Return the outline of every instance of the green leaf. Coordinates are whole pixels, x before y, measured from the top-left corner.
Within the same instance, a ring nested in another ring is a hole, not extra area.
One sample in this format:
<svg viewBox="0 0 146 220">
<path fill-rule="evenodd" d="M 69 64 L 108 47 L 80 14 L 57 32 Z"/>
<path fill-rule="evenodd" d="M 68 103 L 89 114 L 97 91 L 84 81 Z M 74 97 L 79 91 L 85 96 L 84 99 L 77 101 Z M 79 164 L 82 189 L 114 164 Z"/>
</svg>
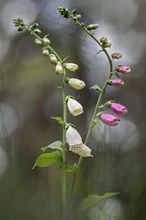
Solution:
<svg viewBox="0 0 146 220">
<path fill-rule="evenodd" d="M 61 166 L 62 162 L 62 158 L 61 153 L 60 151 L 54 151 L 50 153 L 44 153 L 39 156 L 36 161 L 33 167 L 34 169 L 36 166 L 41 167 L 47 167 L 55 165 L 57 165 Z"/>
<path fill-rule="evenodd" d="M 62 118 L 60 117 L 51 117 L 51 118 L 56 120 L 59 124 L 64 125 L 64 122 Z"/>
<path fill-rule="evenodd" d="M 92 194 L 88 195 L 88 197 L 83 200 L 82 201 L 79 208 L 79 211 L 82 211 L 88 208 L 89 208 L 94 205 L 97 201 L 111 197 L 116 195 L 120 193 L 117 192 L 108 192 L 110 193 L 105 193 L 105 194 L 101 196 Z"/>
<path fill-rule="evenodd" d="M 62 151 L 62 142 L 60 141 L 56 141 L 52 143 L 45 147 L 44 147 L 40 149 L 44 152 L 49 148 L 54 149 L 52 150 L 56 149 Z"/>
<path fill-rule="evenodd" d="M 118 76 L 116 77 L 121 78 L 119 74 L 120 73 L 115 70 L 113 73 L 113 75 Z"/>
<path fill-rule="evenodd" d="M 97 118 L 93 120 L 92 127 L 96 126 L 96 124 L 99 128 L 102 134 L 104 131 L 105 124 L 98 118 Z"/>
<path fill-rule="evenodd" d="M 96 84 L 91 87 L 89 88 L 92 89 L 102 92 L 102 89 Z"/>
</svg>

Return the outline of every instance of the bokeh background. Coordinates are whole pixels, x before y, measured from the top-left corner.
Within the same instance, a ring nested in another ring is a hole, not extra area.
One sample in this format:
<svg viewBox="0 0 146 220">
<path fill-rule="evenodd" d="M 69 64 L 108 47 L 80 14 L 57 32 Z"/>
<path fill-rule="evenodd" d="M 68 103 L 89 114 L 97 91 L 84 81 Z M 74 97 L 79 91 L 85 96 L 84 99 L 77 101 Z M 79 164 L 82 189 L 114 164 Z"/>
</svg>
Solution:
<svg viewBox="0 0 146 220">
<path fill-rule="evenodd" d="M 13 18 L 21 17 L 29 25 L 35 22 L 39 22 L 43 35 L 48 34 L 54 48 L 62 58 L 69 56 L 68 62 L 76 62 L 79 66 L 77 73 L 70 73 L 70 77 L 76 77 L 85 81 L 87 85 L 85 89 L 79 92 L 69 88 L 68 93 L 77 97 L 84 107 L 85 113 L 77 118 L 68 116 L 68 120 L 74 124 L 84 139 L 86 134 L 87 126 L 92 114 L 97 97 L 97 93 L 88 89 L 97 82 L 101 87 L 108 75 L 108 63 L 103 53 L 95 56 L 99 49 L 92 40 L 86 37 L 82 40 L 83 32 L 71 22 L 61 17 L 57 11 L 57 6 L 62 5 L 71 9 L 77 8 L 82 15 L 83 21 L 87 19 L 89 23 L 99 23 L 100 27 L 96 32 L 96 37 L 108 36 L 112 43 L 109 52 L 120 51 L 124 54 L 120 63 L 131 66 L 132 70 L 131 75 L 121 77 L 125 82 L 125 87 L 120 89 L 109 88 L 103 100 L 114 99 L 126 106 L 130 113 L 122 118 L 120 125 L 115 128 L 106 128 L 103 134 L 95 127 L 89 145 L 93 150 L 94 157 L 83 161 L 80 187 L 76 198 L 83 198 L 89 193 L 101 195 L 109 191 L 121 192 L 118 196 L 100 202 L 79 217 L 79 219 L 93 220 L 146 220 L 146 134 L 146 103 L 145 99 L 146 89 L 146 64 L 145 60 L 146 46 L 146 0 L 90 0 L 78 1 L 56 0 L 52 1 L 46 0 L 0 0 L 0 126 L 0 219 L 5 220 L 53 220 L 60 219 L 61 207 L 60 173 L 58 168 L 32 169 L 34 162 L 41 152 L 40 148 L 62 137 L 61 128 L 50 116 L 62 116 L 61 91 L 56 87 L 60 85 L 60 79 L 54 73 L 54 67 L 50 65 L 48 58 L 44 58 L 39 47 L 34 44 L 34 38 L 26 33 L 18 33 L 12 22 Z M 69 153 L 68 158 L 72 163 L 77 161 L 78 157 Z M 75 203 L 71 210 L 69 219 L 76 219 L 74 212 Z M 115 65 L 119 64 L 116 60 Z"/>
</svg>

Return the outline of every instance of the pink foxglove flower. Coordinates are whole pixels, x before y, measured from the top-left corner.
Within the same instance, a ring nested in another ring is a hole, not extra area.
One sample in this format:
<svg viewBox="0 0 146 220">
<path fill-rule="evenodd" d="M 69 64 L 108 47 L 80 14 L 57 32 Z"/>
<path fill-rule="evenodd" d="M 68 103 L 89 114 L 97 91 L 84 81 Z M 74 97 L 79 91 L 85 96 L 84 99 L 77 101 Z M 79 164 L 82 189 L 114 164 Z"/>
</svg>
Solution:
<svg viewBox="0 0 146 220">
<path fill-rule="evenodd" d="M 118 59 L 122 58 L 122 53 L 118 52 L 114 52 L 116 53 L 111 54 L 111 57 L 114 59 Z"/>
<path fill-rule="evenodd" d="M 83 144 L 82 139 L 80 135 L 76 129 L 70 126 L 67 130 L 66 133 L 66 142 L 67 142 L 69 146 L 69 150 L 83 157 L 88 157 L 92 156 L 91 153 L 91 149 L 85 145 Z"/>
<path fill-rule="evenodd" d="M 74 88 L 75 89 L 79 90 L 84 88 L 85 86 L 85 85 L 84 81 L 82 81 L 78 79 L 74 78 L 70 78 L 68 82 L 70 86 Z"/>
<path fill-rule="evenodd" d="M 78 69 L 78 65 L 74 63 L 65 63 L 65 68 L 70 71 L 74 72 Z"/>
<path fill-rule="evenodd" d="M 74 99 L 70 98 L 69 98 L 67 102 L 67 106 L 69 111 L 73 116 L 77 116 L 83 113 L 83 108 L 81 104 Z"/>
<path fill-rule="evenodd" d="M 111 103 L 110 107 L 111 107 L 112 110 L 116 113 L 120 115 L 124 115 L 123 116 L 128 113 L 128 111 L 126 107 L 118 103 Z"/>
<path fill-rule="evenodd" d="M 100 118 L 106 125 L 111 126 L 117 126 L 119 124 L 120 120 L 119 118 L 110 114 L 102 114 L 101 113 Z"/>
<path fill-rule="evenodd" d="M 123 80 L 121 79 L 115 78 L 117 79 L 113 79 L 109 81 L 109 85 L 115 86 L 116 87 L 120 87 L 124 85 L 125 84 Z"/>
<path fill-rule="evenodd" d="M 119 66 L 115 69 L 119 72 L 125 74 L 127 74 L 131 72 L 131 68 L 128 66 Z"/>
</svg>

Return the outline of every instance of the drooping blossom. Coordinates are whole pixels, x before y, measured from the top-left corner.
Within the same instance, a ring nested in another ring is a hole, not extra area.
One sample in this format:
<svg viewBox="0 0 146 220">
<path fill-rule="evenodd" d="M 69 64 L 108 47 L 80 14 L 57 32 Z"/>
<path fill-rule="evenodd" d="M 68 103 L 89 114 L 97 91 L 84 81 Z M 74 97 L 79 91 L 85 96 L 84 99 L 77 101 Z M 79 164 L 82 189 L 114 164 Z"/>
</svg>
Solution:
<svg viewBox="0 0 146 220">
<path fill-rule="evenodd" d="M 74 99 L 70 98 L 69 98 L 67 102 L 67 106 L 69 111 L 73 116 L 77 116 L 83 113 L 83 108 L 81 104 Z"/>
<path fill-rule="evenodd" d="M 63 69 L 62 65 L 58 62 L 55 68 L 55 71 L 57 75 L 62 75 L 63 73 Z"/>
<path fill-rule="evenodd" d="M 84 88 L 85 86 L 85 85 L 84 81 L 82 81 L 78 79 L 74 78 L 70 78 L 68 81 L 68 84 L 75 89 L 79 90 Z"/>
<path fill-rule="evenodd" d="M 127 74 L 131 72 L 131 68 L 128 66 L 118 66 L 116 69 L 117 71 L 123 74 Z"/>
<path fill-rule="evenodd" d="M 125 84 L 123 80 L 122 79 L 114 78 L 116 79 L 109 80 L 108 84 L 116 87 L 120 87 L 124 85 Z"/>
<path fill-rule="evenodd" d="M 74 63 L 65 63 L 64 65 L 67 70 L 74 72 L 78 69 L 78 65 Z"/>
</svg>

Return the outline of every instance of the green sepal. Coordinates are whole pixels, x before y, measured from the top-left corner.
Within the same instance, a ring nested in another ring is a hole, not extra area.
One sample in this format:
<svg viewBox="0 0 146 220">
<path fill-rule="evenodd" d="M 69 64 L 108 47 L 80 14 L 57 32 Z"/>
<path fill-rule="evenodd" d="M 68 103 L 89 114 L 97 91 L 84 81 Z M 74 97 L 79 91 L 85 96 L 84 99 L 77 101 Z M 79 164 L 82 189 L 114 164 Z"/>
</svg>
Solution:
<svg viewBox="0 0 146 220">
<path fill-rule="evenodd" d="M 32 169 L 33 169 L 38 166 L 39 167 L 48 167 L 58 165 L 60 167 L 61 167 L 62 161 L 62 153 L 59 151 L 54 151 L 50 153 L 44 153 L 39 156 L 36 161 Z"/>
<path fill-rule="evenodd" d="M 105 125 L 99 118 L 95 118 L 93 121 L 92 127 L 96 126 L 96 124 L 99 128 L 99 129 L 101 132 L 102 134 L 104 131 Z"/>
<path fill-rule="evenodd" d="M 91 89 L 98 90 L 96 91 L 102 92 L 102 89 L 96 84 L 91 87 L 89 88 Z"/>
<path fill-rule="evenodd" d="M 116 195 L 120 193 L 118 192 L 108 192 L 110 193 L 105 193 L 105 194 L 101 196 L 92 194 L 88 195 L 88 197 L 82 200 L 82 201 L 79 207 L 79 211 L 78 209 L 79 212 L 91 207 L 98 201 L 104 199 L 115 196 Z"/>
<path fill-rule="evenodd" d="M 65 168 L 66 172 L 67 172 L 71 173 L 76 174 L 77 172 L 78 167 L 76 163 L 73 165 L 66 164 Z"/>
<path fill-rule="evenodd" d="M 40 149 L 44 152 L 46 152 L 47 149 L 53 149 L 54 151 L 54 149 L 62 151 L 62 142 L 60 141 L 56 141 L 52 143 L 45 147 L 44 147 Z"/>
<path fill-rule="evenodd" d="M 113 75 L 119 78 L 121 78 L 118 71 L 115 70 L 113 73 Z"/>
<path fill-rule="evenodd" d="M 61 124 L 63 127 L 65 123 L 64 122 L 62 118 L 60 117 L 50 117 L 55 120 L 60 124 Z"/>
</svg>

